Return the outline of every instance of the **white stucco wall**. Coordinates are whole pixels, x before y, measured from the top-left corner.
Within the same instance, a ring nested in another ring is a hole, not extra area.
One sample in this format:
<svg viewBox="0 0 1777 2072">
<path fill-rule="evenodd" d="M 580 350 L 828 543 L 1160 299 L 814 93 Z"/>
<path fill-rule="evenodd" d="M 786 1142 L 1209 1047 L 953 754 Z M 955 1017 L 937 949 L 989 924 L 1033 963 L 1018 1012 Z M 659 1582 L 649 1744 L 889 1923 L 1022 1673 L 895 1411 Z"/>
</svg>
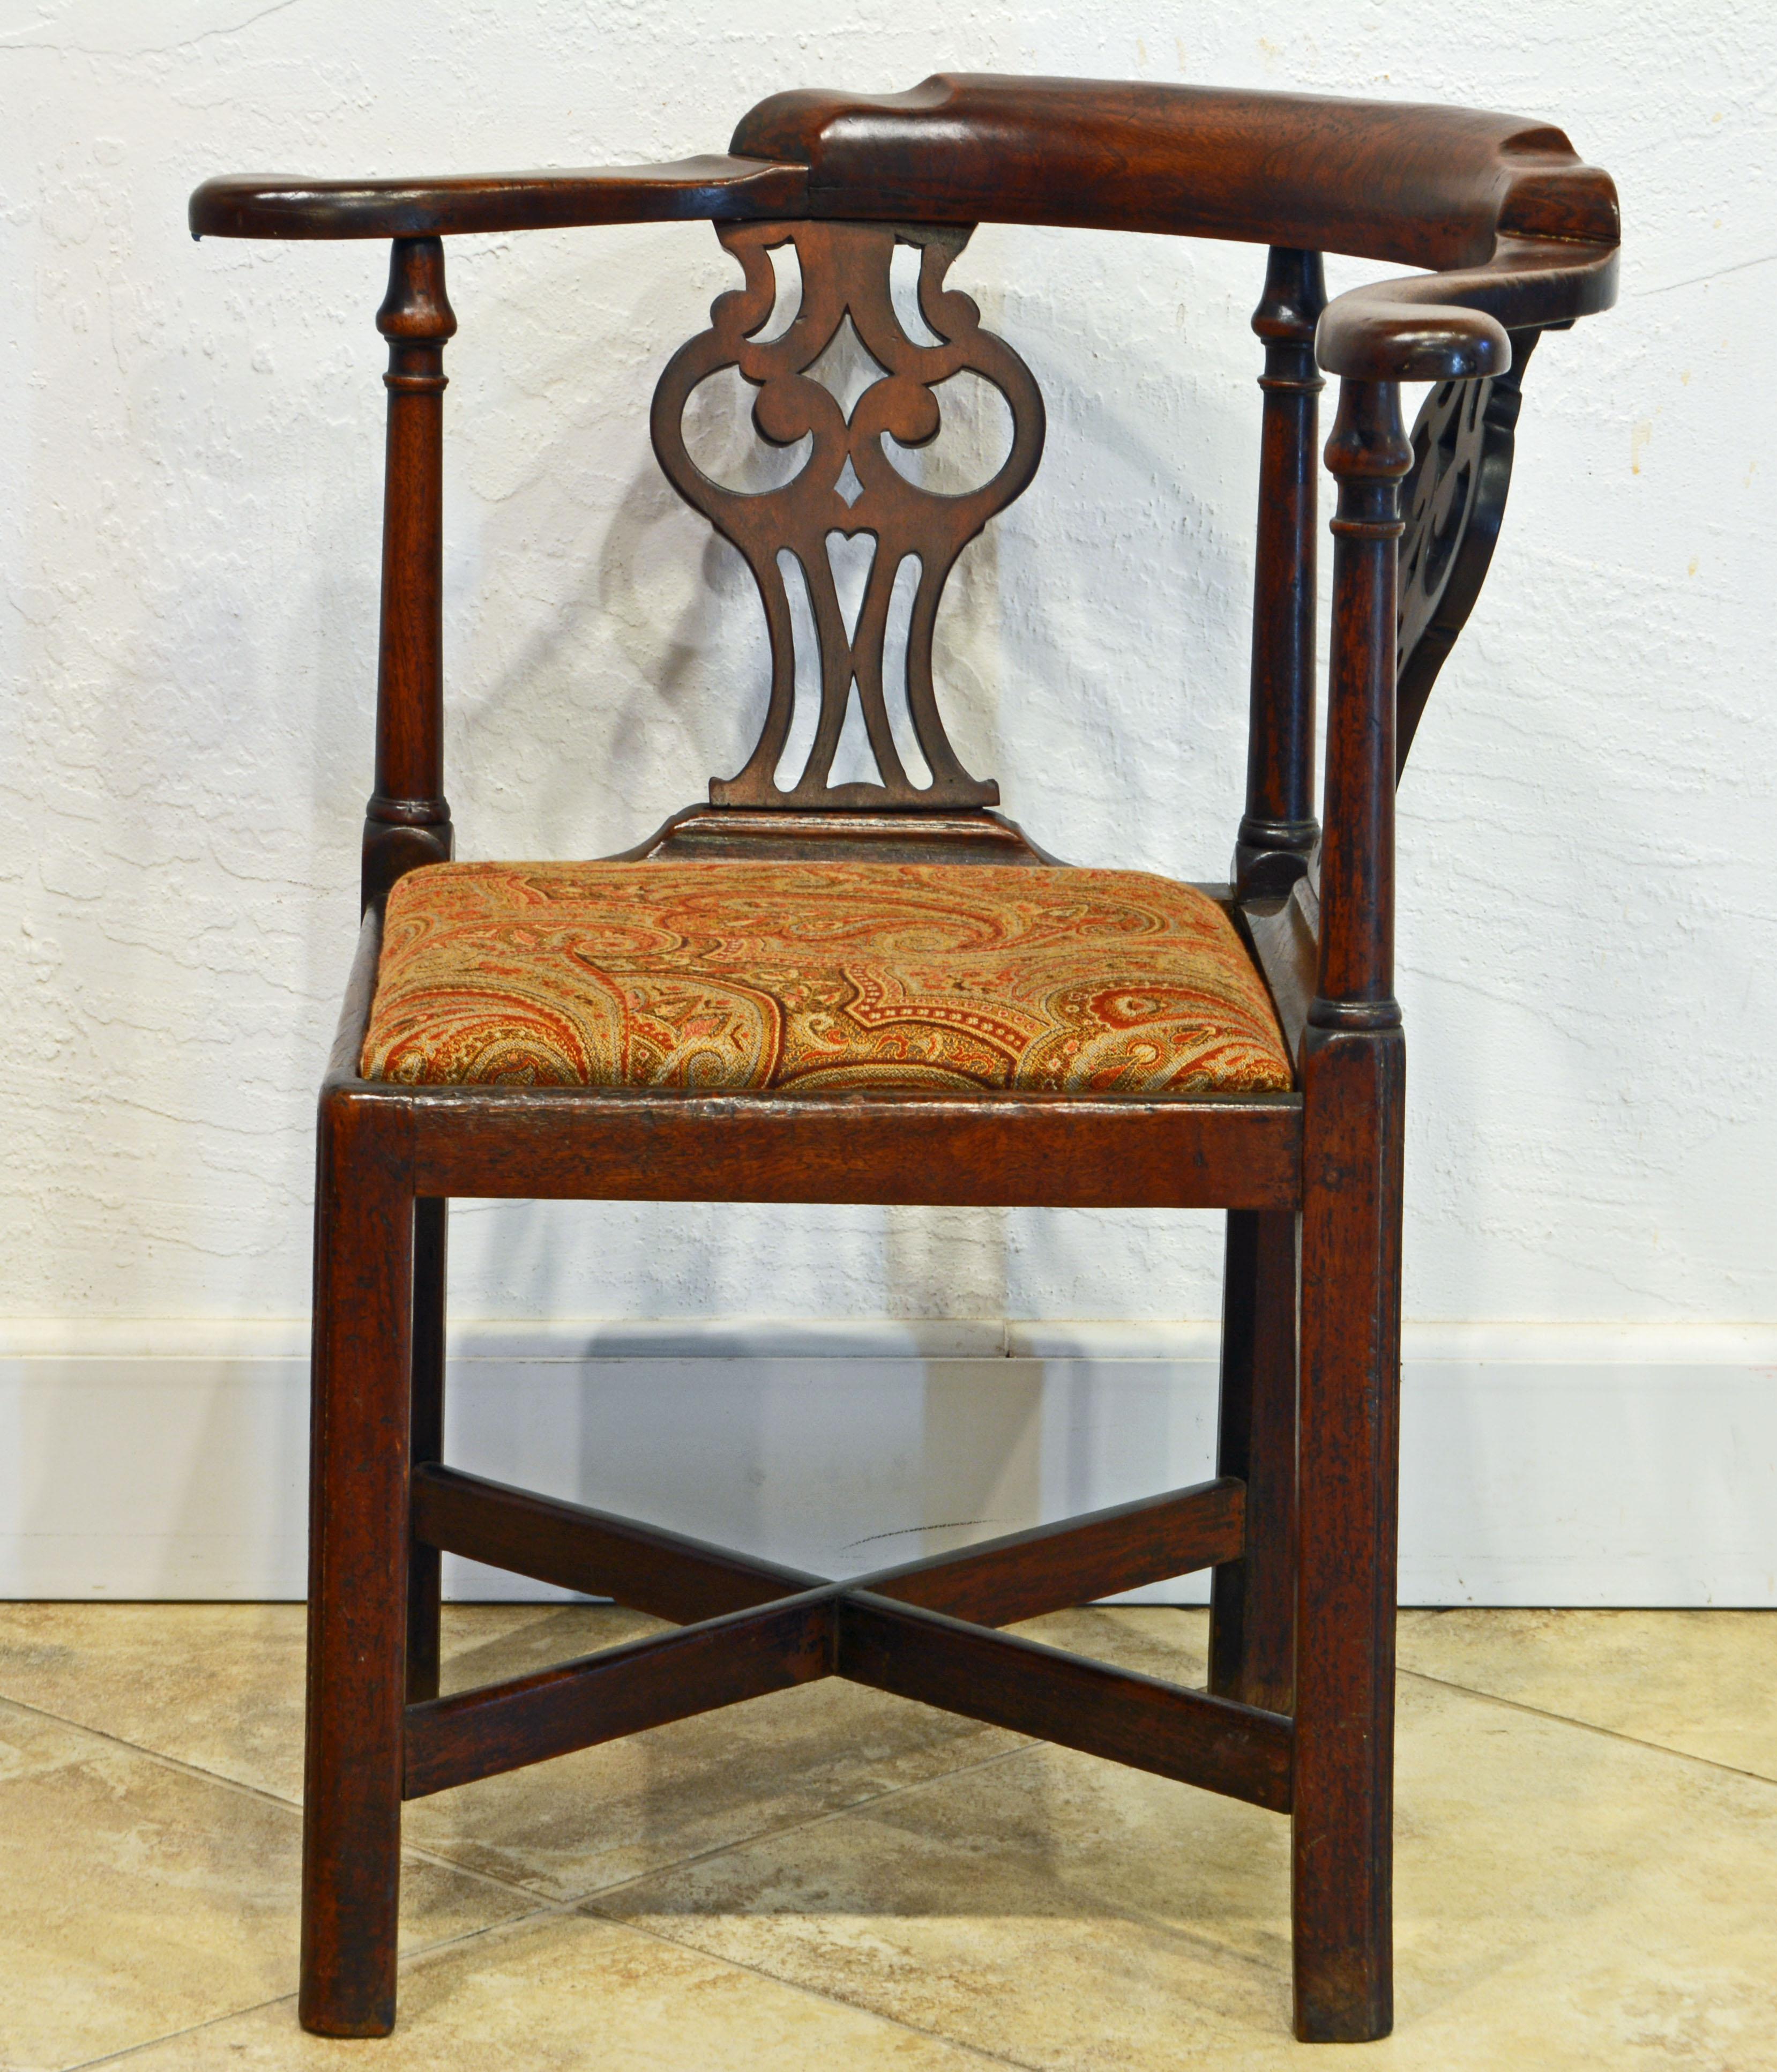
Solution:
<svg viewBox="0 0 1777 2072">
<path fill-rule="evenodd" d="M 1763 367 L 1777 267 L 1777 15 L 1729 0 L 1411 10 L 1270 0 L 1256 9 L 1121 0 L 1065 10 L 908 0 L 835 11 L 808 0 L 413 8 L 385 0 L 6 0 L 0 6 L 0 812 L 7 1072 L 0 1297 L 20 1384 L 56 1419 L 58 1359 L 137 1358 L 127 1320 L 153 1319 L 162 1360 L 220 1330 L 280 1332 L 306 1309 L 312 1097 L 355 924 L 356 832 L 368 783 L 380 491 L 384 248 L 189 242 L 184 197 L 207 173 L 273 166 L 330 174 L 631 162 L 718 148 L 751 101 L 786 84 L 903 88 L 939 67 L 1121 76 L 1450 101 L 1549 116 L 1618 179 L 1626 224 L 1620 307 L 1543 345 L 1529 375 L 1511 508 L 1487 593 L 1437 690 L 1402 796 L 1401 984 L 1412 1051 L 1406 1303 L 1413 1319 L 1563 1327 L 1597 1373 L 1622 1365 L 1624 1328 L 1659 1326 L 1660 1372 L 1728 1365 L 1763 1402 L 1776 1319 L 1773 660 L 1777 448 Z M 1044 383 L 1051 420 L 1044 467 L 954 584 L 941 686 L 966 762 L 999 775 L 1009 811 L 1073 860 L 1221 875 L 1239 808 L 1258 397 L 1248 315 L 1263 268 L 1252 248 L 987 226 L 955 270 Z M 763 652 L 749 585 L 659 477 L 644 421 L 658 368 L 733 276 L 705 224 L 458 240 L 449 257 L 460 332 L 447 357 L 448 781 L 462 856 L 597 854 L 627 844 L 739 763 L 761 704 Z M 503 1205 L 458 1212 L 453 1301 L 468 1319 L 1195 1320 L 1214 1314 L 1217 1234 L 1204 1216 Z M 1730 1436 L 1696 1430 L 1676 1382 L 1668 1416 L 1702 1457 Z M 228 1442 L 256 1473 L 271 1440 Z M 17 1502 L 55 1511 L 55 1479 Z"/>
</svg>

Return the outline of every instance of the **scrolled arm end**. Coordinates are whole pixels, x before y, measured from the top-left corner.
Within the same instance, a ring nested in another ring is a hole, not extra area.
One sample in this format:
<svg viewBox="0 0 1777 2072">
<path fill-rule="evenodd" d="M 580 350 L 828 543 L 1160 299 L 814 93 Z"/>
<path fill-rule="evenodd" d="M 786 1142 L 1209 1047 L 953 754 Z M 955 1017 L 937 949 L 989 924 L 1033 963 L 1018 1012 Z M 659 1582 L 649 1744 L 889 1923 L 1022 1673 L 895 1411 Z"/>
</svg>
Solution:
<svg viewBox="0 0 1777 2072">
<path fill-rule="evenodd" d="M 1608 307 L 1615 299 L 1618 253 L 1615 245 L 1562 240 L 1502 239 L 1494 256 L 1485 265 L 1385 281 L 1348 291 L 1332 302 L 1321 319 L 1316 336 L 1316 356 L 1324 371 L 1346 378 L 1436 382 L 1499 375 L 1512 364 L 1509 333 L 1567 323 Z"/>
<path fill-rule="evenodd" d="M 1360 290 L 1331 305 L 1316 331 L 1316 356 L 1324 372 L 1342 378 L 1398 381 L 1439 381 L 1488 376 L 1505 371 L 1512 363 L 1511 343 L 1504 326 L 1484 311 L 1449 304 L 1384 299 L 1377 291 Z"/>
</svg>

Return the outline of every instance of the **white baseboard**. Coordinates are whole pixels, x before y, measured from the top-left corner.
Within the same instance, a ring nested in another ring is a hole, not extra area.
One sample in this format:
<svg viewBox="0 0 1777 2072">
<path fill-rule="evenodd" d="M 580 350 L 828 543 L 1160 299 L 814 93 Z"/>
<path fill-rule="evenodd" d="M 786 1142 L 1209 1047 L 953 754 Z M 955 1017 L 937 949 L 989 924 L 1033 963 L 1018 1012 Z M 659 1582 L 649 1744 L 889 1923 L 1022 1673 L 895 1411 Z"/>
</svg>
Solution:
<svg viewBox="0 0 1777 2072">
<path fill-rule="evenodd" d="M 449 1452 L 461 1466 L 836 1575 L 1195 1480 L 1210 1471 L 1215 1417 L 1215 1327 L 1198 1323 L 796 1322 L 752 1319 L 725 1323 L 468 1325 L 453 1332 Z M 1756 1326 L 1410 1325 L 1403 1373 L 1401 1601 L 1418 1604 L 1777 1605 L 1777 1328 Z M 172 1323 L 0 1325 L 0 1597 L 198 1599 L 299 1597 L 304 1585 L 306 1330 L 299 1322 Z M 459 1597 L 531 1597 L 560 1593 L 453 1560 L 448 1585 Z M 1150 1601 L 1201 1601 L 1200 1577 L 1135 1594 Z"/>
</svg>

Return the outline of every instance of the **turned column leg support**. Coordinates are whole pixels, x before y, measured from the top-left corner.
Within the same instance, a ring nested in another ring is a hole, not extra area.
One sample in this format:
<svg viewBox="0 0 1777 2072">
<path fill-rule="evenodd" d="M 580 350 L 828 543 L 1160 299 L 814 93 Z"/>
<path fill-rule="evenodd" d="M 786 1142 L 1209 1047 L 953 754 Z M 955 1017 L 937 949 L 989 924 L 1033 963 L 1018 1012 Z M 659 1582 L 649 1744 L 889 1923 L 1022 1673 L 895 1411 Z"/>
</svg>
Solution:
<svg viewBox="0 0 1777 2072">
<path fill-rule="evenodd" d="M 318 1165 L 312 1418 L 309 1634 L 300 2020 L 313 2033 L 341 2037 L 385 2035 L 394 2022 L 405 1673 L 413 1203 L 408 1177 L 408 1116 L 398 1105 L 324 1097 Z"/>
<path fill-rule="evenodd" d="M 1304 1116 L 1293 1865 L 1296 2031 L 1304 2041 L 1360 2041 L 1383 2037 L 1392 2025 L 1392 1853 L 1394 1641 L 1404 1039 L 1393 989 L 1396 586 L 1398 485 L 1410 462 L 1395 384 L 1346 381 L 1327 458 L 1339 482 L 1321 893 L 1319 980 L 1303 1046 Z"/>
</svg>

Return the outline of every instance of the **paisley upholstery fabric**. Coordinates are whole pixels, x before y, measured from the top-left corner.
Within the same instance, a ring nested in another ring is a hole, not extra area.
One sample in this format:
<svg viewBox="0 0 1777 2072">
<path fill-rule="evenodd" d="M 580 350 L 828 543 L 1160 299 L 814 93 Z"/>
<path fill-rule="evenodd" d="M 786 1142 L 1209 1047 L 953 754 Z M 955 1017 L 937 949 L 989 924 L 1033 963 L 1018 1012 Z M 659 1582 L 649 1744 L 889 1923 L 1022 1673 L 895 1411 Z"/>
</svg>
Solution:
<svg viewBox="0 0 1777 2072">
<path fill-rule="evenodd" d="M 1008 1088 L 1071 1092 L 1247 1092 L 1289 1088 L 1291 1067 L 1266 991 L 1222 910 L 1194 888 L 1143 873 L 969 865 L 657 861 L 638 863 L 441 864 L 405 875 L 392 890 L 363 1074 L 396 1082 L 593 1085 L 704 1089 Z"/>
</svg>

